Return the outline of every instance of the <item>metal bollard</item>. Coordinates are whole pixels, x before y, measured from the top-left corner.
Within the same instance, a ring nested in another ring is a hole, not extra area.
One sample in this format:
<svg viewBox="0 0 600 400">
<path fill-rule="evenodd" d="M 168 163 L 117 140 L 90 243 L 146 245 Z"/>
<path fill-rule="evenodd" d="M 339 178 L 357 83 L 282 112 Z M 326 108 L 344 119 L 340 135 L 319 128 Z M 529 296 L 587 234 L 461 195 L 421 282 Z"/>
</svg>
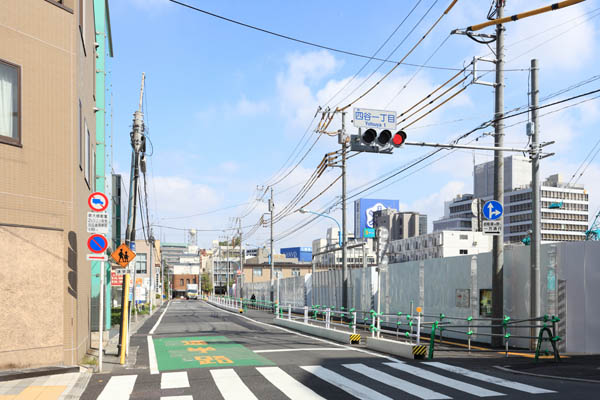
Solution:
<svg viewBox="0 0 600 400">
<path fill-rule="evenodd" d="M 352 321 L 353 329 L 353 334 L 356 334 L 356 330 L 357 314 L 355 310 L 352 314 L 353 316 L 353 323 Z"/>
<path fill-rule="evenodd" d="M 291 305 L 288 305 L 288 320 L 291 320 Z"/>
<path fill-rule="evenodd" d="M 276 318 L 278 319 L 280 318 L 279 311 L 279 305 L 277 304 L 275 304 L 275 310 Z"/>
<path fill-rule="evenodd" d="M 325 319 L 326 325 L 326 329 L 329 329 L 330 327 L 330 318 L 331 312 L 330 308 L 327 308 L 326 311 Z"/>
<path fill-rule="evenodd" d="M 304 323 L 307 324 L 308 324 L 308 307 L 306 306 L 304 306 Z"/>
</svg>

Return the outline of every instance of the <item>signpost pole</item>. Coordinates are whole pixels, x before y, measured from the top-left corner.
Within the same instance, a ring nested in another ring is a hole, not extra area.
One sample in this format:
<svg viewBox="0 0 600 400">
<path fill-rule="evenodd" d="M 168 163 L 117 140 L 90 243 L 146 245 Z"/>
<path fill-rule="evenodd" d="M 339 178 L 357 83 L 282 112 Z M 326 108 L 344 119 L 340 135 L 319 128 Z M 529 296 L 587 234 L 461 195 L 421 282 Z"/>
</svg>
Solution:
<svg viewBox="0 0 600 400">
<path fill-rule="evenodd" d="M 100 275 L 100 284 L 99 307 L 99 345 L 98 368 L 98 372 L 102 372 L 103 354 L 103 340 L 104 322 L 103 318 L 104 300 L 104 295 L 105 267 L 105 263 L 100 261 L 100 268 L 101 266 Z"/>
</svg>

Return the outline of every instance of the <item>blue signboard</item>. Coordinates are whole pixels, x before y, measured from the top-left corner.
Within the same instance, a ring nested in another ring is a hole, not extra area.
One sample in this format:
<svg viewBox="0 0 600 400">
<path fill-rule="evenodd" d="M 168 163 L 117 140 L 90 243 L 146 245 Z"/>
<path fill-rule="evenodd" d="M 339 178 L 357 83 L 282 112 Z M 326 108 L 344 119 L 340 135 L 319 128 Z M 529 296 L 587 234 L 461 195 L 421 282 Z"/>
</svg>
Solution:
<svg viewBox="0 0 600 400">
<path fill-rule="evenodd" d="M 371 199 L 359 199 L 354 202 L 354 210 L 355 214 L 354 219 L 354 229 L 355 237 L 359 238 L 363 238 L 365 228 L 373 228 L 373 212 L 389 208 L 390 209 L 399 210 L 399 200 Z"/>
<path fill-rule="evenodd" d="M 312 262 L 312 247 L 293 247 L 291 248 L 281 248 L 279 252 L 287 257 L 285 258 L 297 258 L 301 262 Z"/>
<path fill-rule="evenodd" d="M 503 213 L 503 205 L 499 202 L 494 200 L 490 200 L 485 203 L 483 207 L 483 211 L 484 217 L 488 220 L 496 220 L 502 217 Z"/>
<path fill-rule="evenodd" d="M 375 229 L 373 228 L 365 228 L 363 231 L 363 238 L 374 238 L 375 236 Z"/>
</svg>

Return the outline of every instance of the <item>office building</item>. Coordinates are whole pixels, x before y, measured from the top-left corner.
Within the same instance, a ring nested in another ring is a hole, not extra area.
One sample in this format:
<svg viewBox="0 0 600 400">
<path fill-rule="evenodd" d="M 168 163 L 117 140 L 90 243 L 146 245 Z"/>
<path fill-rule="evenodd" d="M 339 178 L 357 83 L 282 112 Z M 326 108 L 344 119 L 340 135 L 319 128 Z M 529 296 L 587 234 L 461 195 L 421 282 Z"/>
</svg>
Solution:
<svg viewBox="0 0 600 400">
<path fill-rule="evenodd" d="M 554 174 L 541 182 L 540 196 L 541 208 L 541 242 L 584 240 L 588 223 L 589 209 L 589 196 L 583 185 L 569 185 L 562 181 L 560 174 Z M 516 156 L 505 157 L 505 168 L 504 223 L 504 242 L 517 243 L 529 235 L 531 228 L 531 166 L 525 158 Z M 447 230 L 480 231 L 478 216 L 480 215 L 479 209 L 484 202 L 493 198 L 493 189 L 490 193 L 490 178 L 493 183 L 493 161 L 475 166 L 474 186 L 476 195 L 468 194 L 460 195 L 445 204 L 444 217 L 434 222 L 434 231 Z M 492 170 L 492 178 L 489 177 Z"/>
</svg>

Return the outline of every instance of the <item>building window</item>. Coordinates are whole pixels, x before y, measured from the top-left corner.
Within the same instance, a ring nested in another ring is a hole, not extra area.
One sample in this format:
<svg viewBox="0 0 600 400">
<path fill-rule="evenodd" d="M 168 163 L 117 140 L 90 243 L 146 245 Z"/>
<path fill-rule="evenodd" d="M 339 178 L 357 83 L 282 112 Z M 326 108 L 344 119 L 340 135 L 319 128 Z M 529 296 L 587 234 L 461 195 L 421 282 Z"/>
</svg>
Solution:
<svg viewBox="0 0 600 400">
<path fill-rule="evenodd" d="M 468 250 L 466 249 L 460 249 L 459 252 L 459 254 L 464 255 L 468 254 Z"/>
<path fill-rule="evenodd" d="M 183 286 L 184 284 L 184 279 L 180 279 L 180 286 Z"/>
<path fill-rule="evenodd" d="M 260 267 L 256 268 L 253 268 L 253 275 L 255 276 L 262 277 L 263 275 L 263 269 Z"/>
<path fill-rule="evenodd" d="M 79 26 L 81 37 L 84 53 L 84 55 L 86 55 L 85 44 L 85 39 L 86 11 L 86 5 L 87 1 L 85 0 L 79 0 Z"/>
<path fill-rule="evenodd" d="M 89 186 L 90 183 L 90 133 L 87 125 L 87 121 L 84 120 L 84 176 L 86 181 Z"/>
<path fill-rule="evenodd" d="M 79 164 L 80 170 L 83 170 L 83 148 L 84 144 L 83 135 L 83 128 L 84 130 L 83 123 L 83 119 L 82 104 L 80 99 L 79 101 L 79 126 L 78 134 L 79 156 Z"/>
<path fill-rule="evenodd" d="M 196 281 L 196 277 L 194 277 L 192 281 L 193 285 L 194 284 L 198 283 Z"/>
<path fill-rule="evenodd" d="M 186 284 L 190 284 L 190 279 L 186 279 Z"/>
<path fill-rule="evenodd" d="M 283 272 L 281 267 L 277 267 L 275 268 L 274 269 L 274 277 L 280 278 L 283 277 Z"/>
<path fill-rule="evenodd" d="M 468 235 L 464 234 L 461 234 L 459 238 L 461 240 L 468 240 Z"/>
<path fill-rule="evenodd" d="M 139 273 L 143 274 L 147 273 L 146 257 L 146 253 L 138 253 L 135 259 L 135 263 L 136 273 Z"/>
<path fill-rule="evenodd" d="M 20 67 L 0 60 L 0 142 L 5 143 L 19 145 L 21 144 L 20 115 Z"/>
<path fill-rule="evenodd" d="M 292 276 L 297 277 L 295 276 L 300 276 L 300 268 L 292 268 Z"/>
</svg>

